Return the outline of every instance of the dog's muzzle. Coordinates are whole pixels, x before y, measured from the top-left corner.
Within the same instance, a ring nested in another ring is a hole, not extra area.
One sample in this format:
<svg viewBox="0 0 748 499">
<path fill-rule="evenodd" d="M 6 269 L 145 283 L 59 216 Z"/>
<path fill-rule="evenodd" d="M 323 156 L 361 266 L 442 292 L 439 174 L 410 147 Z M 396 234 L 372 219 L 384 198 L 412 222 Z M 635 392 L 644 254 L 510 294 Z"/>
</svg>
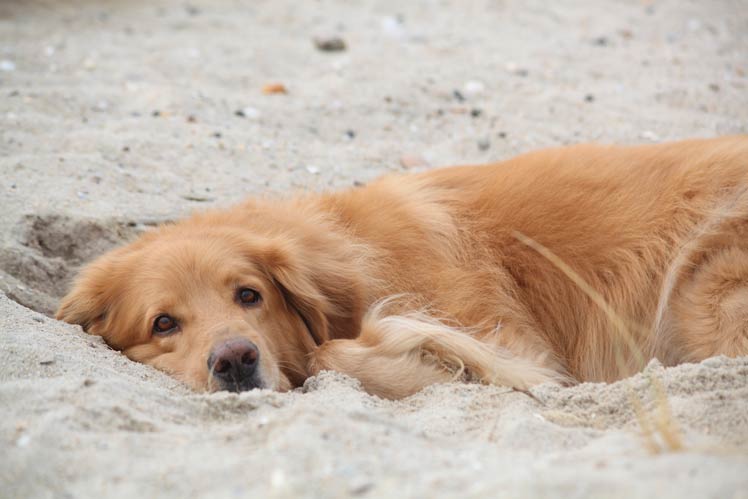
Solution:
<svg viewBox="0 0 748 499">
<path fill-rule="evenodd" d="M 247 391 L 256 388 L 262 388 L 263 384 L 259 372 L 259 363 L 260 353 L 255 343 L 243 338 L 234 338 L 222 342 L 214 347 L 207 360 L 207 366 L 212 379 L 218 382 L 220 389 L 235 392 Z"/>
</svg>

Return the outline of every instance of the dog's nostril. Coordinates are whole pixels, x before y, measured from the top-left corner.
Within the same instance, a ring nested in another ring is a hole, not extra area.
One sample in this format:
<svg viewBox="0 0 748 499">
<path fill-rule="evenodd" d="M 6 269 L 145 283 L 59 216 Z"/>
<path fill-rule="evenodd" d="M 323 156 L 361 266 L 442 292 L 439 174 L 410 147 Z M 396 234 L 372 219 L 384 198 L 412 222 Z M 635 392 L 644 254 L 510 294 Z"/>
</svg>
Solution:
<svg viewBox="0 0 748 499">
<path fill-rule="evenodd" d="M 257 350 L 252 349 L 248 351 L 243 354 L 241 358 L 241 362 L 246 365 L 251 365 L 255 363 L 257 359 L 258 355 L 257 354 Z"/>
<path fill-rule="evenodd" d="M 229 361 L 221 359 L 221 360 L 216 361 L 213 367 L 214 374 L 215 373 L 222 374 L 228 372 L 231 366 L 231 364 Z"/>
</svg>

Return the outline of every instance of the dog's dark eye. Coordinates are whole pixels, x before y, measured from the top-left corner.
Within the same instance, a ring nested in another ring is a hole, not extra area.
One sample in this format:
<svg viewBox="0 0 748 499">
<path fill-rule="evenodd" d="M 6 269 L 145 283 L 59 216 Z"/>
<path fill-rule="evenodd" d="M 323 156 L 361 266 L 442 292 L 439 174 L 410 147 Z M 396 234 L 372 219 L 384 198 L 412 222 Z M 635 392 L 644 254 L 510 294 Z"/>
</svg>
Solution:
<svg viewBox="0 0 748 499">
<path fill-rule="evenodd" d="M 261 300 L 261 296 L 259 292 L 253 289 L 249 288 L 242 288 L 237 291 L 237 299 L 240 304 L 249 306 L 258 304 Z"/>
<path fill-rule="evenodd" d="M 165 314 L 161 314 L 154 320 L 153 327 L 153 332 L 157 334 L 163 334 L 172 332 L 176 329 L 178 325 L 176 320 L 170 316 Z"/>
</svg>

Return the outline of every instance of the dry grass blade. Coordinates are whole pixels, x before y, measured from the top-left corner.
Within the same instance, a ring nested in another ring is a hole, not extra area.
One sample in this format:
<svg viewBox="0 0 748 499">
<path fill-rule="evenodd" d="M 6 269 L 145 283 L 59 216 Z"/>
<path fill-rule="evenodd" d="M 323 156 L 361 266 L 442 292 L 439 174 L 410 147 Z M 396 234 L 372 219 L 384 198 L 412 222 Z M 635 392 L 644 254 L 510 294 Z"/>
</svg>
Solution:
<svg viewBox="0 0 748 499">
<path fill-rule="evenodd" d="M 644 437 L 646 446 L 650 452 L 657 453 L 663 450 L 676 451 L 684 449 L 679 429 L 672 416 L 668 399 L 663 384 L 650 372 L 647 377 L 654 392 L 655 404 L 657 408 L 657 414 L 655 418 L 646 410 L 642 401 L 632 387 L 629 385 L 629 399 Z M 609 304 L 602 295 L 589 285 L 580 275 L 553 252 L 533 239 L 517 231 L 513 231 L 514 237 L 524 244 L 533 249 L 550 262 L 581 289 L 606 315 L 639 363 L 643 367 L 646 362 L 642 351 L 637 344 L 626 323 Z M 619 348 L 615 348 L 616 360 L 620 370 L 624 367 L 623 355 Z M 660 436 L 665 446 L 665 450 L 657 443 L 656 435 Z"/>
<path fill-rule="evenodd" d="M 660 448 L 655 437 L 655 432 L 652 424 L 650 415 L 647 412 L 641 400 L 633 388 L 629 384 L 627 392 L 628 397 L 636 418 L 641 430 L 645 445 L 652 454 L 660 452 Z"/>
<path fill-rule="evenodd" d="M 654 418 L 655 425 L 666 446 L 667 450 L 675 451 L 684 450 L 684 445 L 681 436 L 680 430 L 672 414 L 669 401 L 664 387 L 660 379 L 653 375 L 650 375 L 650 379 L 651 385 L 654 391 L 657 411 L 657 417 Z"/>
<path fill-rule="evenodd" d="M 625 342 L 630 351 L 636 358 L 639 365 L 643 368 L 646 363 L 643 353 L 637 344 L 626 323 L 608 303 L 603 296 L 588 284 L 582 277 L 560 258 L 546 247 L 518 231 L 514 231 L 513 234 L 518 240 L 536 251 L 548 260 L 581 289 L 608 317 L 608 318 Z M 616 350 L 619 365 L 624 361 L 620 356 L 620 351 Z"/>
</svg>

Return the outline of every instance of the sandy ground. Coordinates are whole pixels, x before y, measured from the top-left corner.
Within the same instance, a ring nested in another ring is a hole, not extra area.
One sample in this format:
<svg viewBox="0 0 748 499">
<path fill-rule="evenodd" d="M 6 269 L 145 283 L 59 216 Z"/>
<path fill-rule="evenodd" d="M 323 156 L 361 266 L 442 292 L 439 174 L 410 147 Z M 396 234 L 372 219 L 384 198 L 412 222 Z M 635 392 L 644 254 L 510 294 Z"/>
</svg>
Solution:
<svg viewBox="0 0 748 499">
<path fill-rule="evenodd" d="M 744 1 L 381 1 L 376 3 L 332 1 L 0 1 L 0 497 L 403 497 L 748 497 L 748 359 L 716 359 L 666 370 L 653 363 L 647 373 L 613 385 L 587 384 L 567 389 L 543 385 L 533 391 L 538 400 L 494 386 L 440 385 L 395 403 L 361 393 L 355 381 L 332 373 L 319 376 L 295 393 L 194 394 L 152 369 L 131 362 L 93 337 L 49 318 L 74 271 L 87 260 L 154 224 L 208 206 L 229 204 L 249 194 L 349 186 L 387 172 L 499 159 L 533 148 L 584 141 L 631 143 L 748 132 L 748 4 Z M 647 410 L 656 414 L 650 377 L 661 378 L 686 450 L 653 453 L 633 412 L 632 394 L 639 394 Z M 346 50 L 326 53 L 314 47 L 315 36 L 343 38 Z M 289 93 L 264 95 L 261 87 L 278 81 Z"/>
</svg>

